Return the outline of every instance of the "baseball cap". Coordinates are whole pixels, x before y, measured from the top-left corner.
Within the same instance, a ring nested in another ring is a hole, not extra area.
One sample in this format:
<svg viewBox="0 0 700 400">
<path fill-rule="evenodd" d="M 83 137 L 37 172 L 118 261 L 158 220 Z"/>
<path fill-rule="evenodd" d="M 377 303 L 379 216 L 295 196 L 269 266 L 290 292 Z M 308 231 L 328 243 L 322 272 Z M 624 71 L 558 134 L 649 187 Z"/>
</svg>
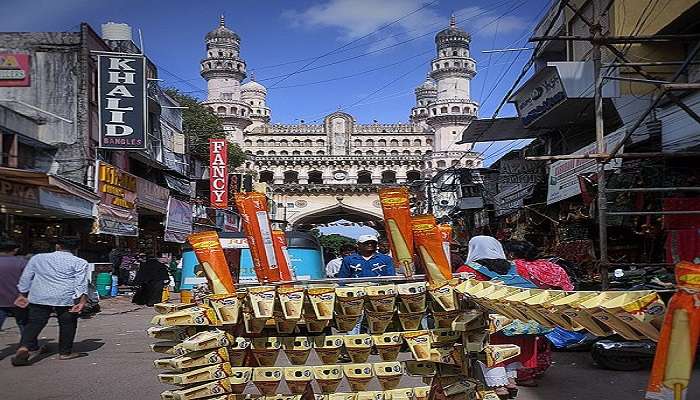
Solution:
<svg viewBox="0 0 700 400">
<path fill-rule="evenodd" d="M 358 237 L 357 242 L 358 243 L 362 243 L 370 241 L 373 241 L 378 242 L 378 240 L 377 236 L 373 235 L 362 235 Z"/>
</svg>

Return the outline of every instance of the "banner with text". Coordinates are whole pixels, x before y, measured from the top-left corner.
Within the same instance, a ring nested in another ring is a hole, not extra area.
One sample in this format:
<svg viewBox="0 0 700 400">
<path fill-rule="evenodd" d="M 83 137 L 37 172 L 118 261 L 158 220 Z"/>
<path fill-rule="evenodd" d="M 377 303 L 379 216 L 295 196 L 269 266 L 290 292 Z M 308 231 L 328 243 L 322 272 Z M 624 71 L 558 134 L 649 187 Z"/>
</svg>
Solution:
<svg viewBox="0 0 700 400">
<path fill-rule="evenodd" d="M 146 150 L 146 124 L 147 108 L 146 75 L 145 58 L 140 55 L 120 55 L 100 54 L 98 58 L 98 91 L 99 125 L 99 147 L 107 149 L 138 150 Z"/>
<path fill-rule="evenodd" d="M 172 197 L 170 197 L 168 202 L 164 236 L 164 241 L 170 242 L 183 243 L 186 241 L 188 235 L 192 234 L 192 218 L 193 220 L 192 205 L 188 202 L 182 201 Z"/>
<path fill-rule="evenodd" d="M 120 236 L 138 236 L 137 189 L 136 177 L 112 165 L 98 161 L 97 168 L 97 191 L 100 196 L 100 202 L 97 207 L 97 217 L 93 231 L 97 234 L 108 234 Z"/>
<path fill-rule="evenodd" d="M 228 175 L 227 156 L 228 144 L 226 139 L 209 139 L 210 151 L 210 206 L 213 208 L 228 208 Z"/>
</svg>

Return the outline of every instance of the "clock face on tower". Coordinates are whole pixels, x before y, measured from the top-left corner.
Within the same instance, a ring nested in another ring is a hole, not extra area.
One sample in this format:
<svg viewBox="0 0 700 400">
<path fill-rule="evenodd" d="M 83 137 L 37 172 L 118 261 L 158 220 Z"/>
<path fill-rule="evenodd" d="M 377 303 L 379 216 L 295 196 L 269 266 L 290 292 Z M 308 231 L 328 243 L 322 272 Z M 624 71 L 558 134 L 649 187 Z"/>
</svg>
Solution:
<svg viewBox="0 0 700 400">
<path fill-rule="evenodd" d="M 347 173 L 343 171 L 339 171 L 334 173 L 334 179 L 338 181 L 342 181 L 346 179 L 347 175 Z"/>
</svg>

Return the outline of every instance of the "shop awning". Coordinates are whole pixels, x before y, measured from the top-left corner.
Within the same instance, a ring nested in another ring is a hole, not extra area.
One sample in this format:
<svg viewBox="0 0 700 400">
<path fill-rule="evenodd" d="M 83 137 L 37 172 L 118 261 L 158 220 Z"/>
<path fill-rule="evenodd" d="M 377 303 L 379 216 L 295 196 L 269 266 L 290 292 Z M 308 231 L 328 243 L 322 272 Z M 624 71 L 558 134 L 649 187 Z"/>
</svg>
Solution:
<svg viewBox="0 0 700 400">
<path fill-rule="evenodd" d="M 539 129 L 528 129 L 524 127 L 522 120 L 518 117 L 509 117 L 507 118 L 483 119 L 472 121 L 468 127 L 463 131 L 461 141 L 457 144 L 463 144 L 468 143 L 512 140 L 536 138 L 541 134 L 547 131 Z"/>
</svg>

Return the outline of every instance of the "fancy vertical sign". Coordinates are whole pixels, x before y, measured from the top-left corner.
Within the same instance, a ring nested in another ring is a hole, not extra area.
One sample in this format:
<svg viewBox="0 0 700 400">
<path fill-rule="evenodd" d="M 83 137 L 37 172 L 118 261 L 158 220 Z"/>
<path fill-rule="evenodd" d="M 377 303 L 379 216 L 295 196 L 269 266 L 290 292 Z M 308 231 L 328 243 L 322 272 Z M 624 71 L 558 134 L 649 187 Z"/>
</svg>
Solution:
<svg viewBox="0 0 700 400">
<path fill-rule="evenodd" d="M 210 151 L 210 206 L 214 208 L 228 208 L 228 173 L 227 158 L 228 144 L 226 139 L 209 139 Z"/>
<path fill-rule="evenodd" d="M 120 55 L 100 54 L 98 59 L 99 147 L 107 149 L 134 150 L 146 150 L 146 123 L 147 111 L 146 71 L 145 58 L 140 55 Z"/>
</svg>

